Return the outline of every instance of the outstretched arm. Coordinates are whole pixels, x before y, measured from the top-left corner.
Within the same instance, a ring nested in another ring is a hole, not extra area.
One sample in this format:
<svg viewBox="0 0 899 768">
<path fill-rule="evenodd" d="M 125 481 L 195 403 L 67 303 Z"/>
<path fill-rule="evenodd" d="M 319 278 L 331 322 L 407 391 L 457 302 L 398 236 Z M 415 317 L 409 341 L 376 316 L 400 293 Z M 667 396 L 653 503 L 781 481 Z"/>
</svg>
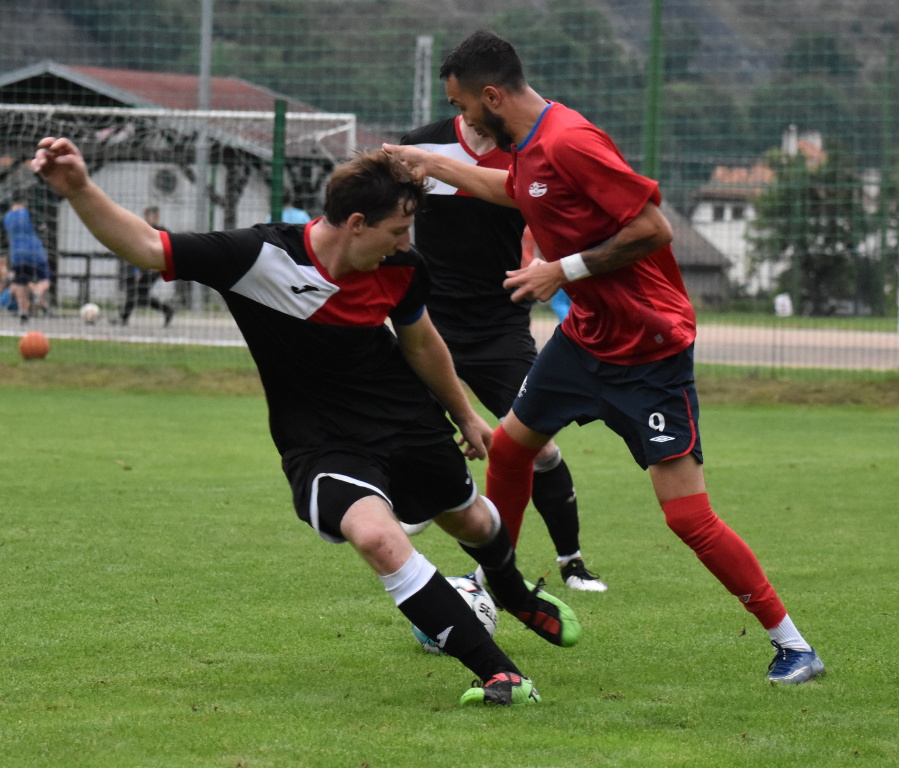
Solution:
<svg viewBox="0 0 899 768">
<path fill-rule="evenodd" d="M 402 145 L 382 144 L 384 150 L 401 160 L 422 178 L 431 177 L 450 185 L 464 190 L 474 196 L 507 207 L 517 207 L 514 201 L 506 194 L 505 183 L 508 171 L 478 167 L 436 153 L 432 153 L 411 145 Z"/>
<path fill-rule="evenodd" d="M 670 243 L 673 237 L 669 221 L 654 203 L 648 202 L 641 212 L 617 233 L 601 243 L 580 253 L 586 273 L 581 273 L 573 279 L 609 272 L 632 264 Z M 513 291 L 511 298 L 515 301 L 530 299 L 548 300 L 555 292 L 573 280 L 563 270 L 563 259 L 548 263 L 535 260 L 527 268 L 508 271 L 503 287 Z"/>
<path fill-rule="evenodd" d="M 164 252 L 159 233 L 144 220 L 115 203 L 90 179 L 83 157 L 77 147 L 69 139 L 48 137 L 41 140 L 31 165 L 32 169 L 46 180 L 50 186 L 70 203 L 75 212 L 95 237 L 110 250 L 139 268 L 165 270 Z"/>
<path fill-rule="evenodd" d="M 403 354 L 412 369 L 438 399 L 459 429 L 462 436 L 458 444 L 465 446 L 464 453 L 470 459 L 485 459 L 491 441 L 493 430 L 474 410 L 462 386 L 455 373 L 450 353 L 425 310 L 421 319 L 410 325 L 396 325 L 395 329 Z"/>
</svg>

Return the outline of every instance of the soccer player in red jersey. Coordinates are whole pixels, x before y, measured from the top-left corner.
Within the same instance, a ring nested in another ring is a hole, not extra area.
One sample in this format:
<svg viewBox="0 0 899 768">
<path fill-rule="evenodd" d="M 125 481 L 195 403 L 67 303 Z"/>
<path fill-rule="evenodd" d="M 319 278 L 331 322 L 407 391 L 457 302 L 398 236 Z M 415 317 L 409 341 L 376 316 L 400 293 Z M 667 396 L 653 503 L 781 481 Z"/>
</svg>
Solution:
<svg viewBox="0 0 899 768">
<path fill-rule="evenodd" d="M 523 266 L 524 219 L 516 208 L 494 205 L 446 184 L 430 184 L 426 201 L 415 217 L 415 244 L 427 261 L 431 284 L 427 307 L 430 317 L 450 351 L 456 373 L 495 417 L 500 420 L 509 410 L 538 352 L 531 331 L 531 302 L 511 302 L 503 285 L 507 271 Z M 553 544 L 564 583 L 573 589 L 603 593 L 608 587 L 600 577 L 587 569 L 580 548 L 579 518 L 576 492 L 568 465 L 554 441 L 549 441 L 535 458 L 532 495 L 533 504 L 544 521 Z M 459 115 L 422 126 L 403 137 L 401 143 L 423 147 L 477 166 L 506 170 L 512 157 L 497 146 L 493 138 L 472 128 Z"/>
<path fill-rule="evenodd" d="M 608 135 L 575 111 L 544 99 L 527 83 L 518 54 L 509 42 L 488 31 L 477 31 L 461 42 L 444 61 L 440 74 L 450 103 L 459 109 L 463 120 L 493 136 L 499 146 L 511 150 L 512 160 L 508 170 L 481 169 L 411 147 L 385 147 L 420 172 L 482 198 L 521 209 L 545 260 L 506 274 L 513 300 L 548 299 L 561 287 L 572 300 L 571 310 L 536 360 L 509 414 L 495 431 L 489 455 L 487 489 L 516 541 L 530 490 L 533 457 L 564 425 L 602 420 L 624 440 L 638 464 L 648 471 L 667 523 L 729 591 L 739 599 L 768 632 L 777 653 L 767 672 L 770 683 L 800 683 L 824 673 L 824 664 L 798 631 L 749 546 L 711 510 L 704 479 L 693 368 L 695 317 L 671 249 L 672 231 L 659 206 L 661 198 L 657 183 L 632 171 Z"/>
</svg>

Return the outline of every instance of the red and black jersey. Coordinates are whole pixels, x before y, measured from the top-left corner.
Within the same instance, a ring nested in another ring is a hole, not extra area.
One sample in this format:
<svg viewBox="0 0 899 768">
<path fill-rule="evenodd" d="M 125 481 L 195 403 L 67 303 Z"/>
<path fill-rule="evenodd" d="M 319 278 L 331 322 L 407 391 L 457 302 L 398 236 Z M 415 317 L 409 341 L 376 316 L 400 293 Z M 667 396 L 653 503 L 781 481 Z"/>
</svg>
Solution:
<svg viewBox="0 0 899 768">
<path fill-rule="evenodd" d="M 507 271 L 521 267 L 523 217 L 517 209 L 498 205 L 476 198 L 457 188 L 433 179 L 425 205 L 415 216 L 415 244 L 426 258 L 432 286 L 427 305 L 431 316 L 443 336 L 449 339 L 468 340 L 492 336 L 508 325 L 528 327 L 530 303 L 513 303 L 503 285 Z M 432 123 L 412 131 L 401 139 L 401 143 L 412 145 L 480 167 L 507 170 L 512 156 L 498 147 L 480 156 L 467 145 L 458 127 L 461 116 Z"/>
<path fill-rule="evenodd" d="M 513 161 L 507 181 L 507 192 L 518 204 L 546 261 L 550 262 L 588 249 L 609 238 L 636 217 L 650 201 L 658 205 L 661 199 L 657 183 L 632 171 L 608 135 L 574 111 L 558 103 L 549 104 L 525 140 L 513 148 Z M 665 246 L 630 266 L 570 283 L 563 288 L 572 300 L 572 307 L 561 328 L 567 335 L 600 360 L 623 365 L 636 365 L 668 357 L 687 348 L 695 338 L 695 316 L 670 246 Z"/>
<path fill-rule="evenodd" d="M 261 224 L 248 229 L 200 234 L 162 234 L 167 263 L 164 278 L 193 280 L 220 291 L 244 337 L 259 370 L 268 403 L 272 437 L 282 455 L 288 451 L 343 447 L 388 448 L 397 433 L 425 429 L 425 425 L 453 429 L 428 389 L 406 363 L 393 332 L 384 324 L 388 317 L 398 324 L 410 324 L 421 317 L 428 290 L 428 276 L 421 256 L 415 251 L 397 252 L 372 272 L 356 272 L 337 280 L 331 279 L 309 245 L 308 228 L 287 224 Z"/>
</svg>

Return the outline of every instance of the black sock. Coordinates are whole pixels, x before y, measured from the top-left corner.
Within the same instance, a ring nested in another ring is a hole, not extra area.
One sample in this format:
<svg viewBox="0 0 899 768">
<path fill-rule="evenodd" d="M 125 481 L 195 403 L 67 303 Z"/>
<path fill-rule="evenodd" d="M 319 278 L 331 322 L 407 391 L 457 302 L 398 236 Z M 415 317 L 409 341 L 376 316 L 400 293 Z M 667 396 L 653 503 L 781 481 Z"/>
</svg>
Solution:
<svg viewBox="0 0 899 768">
<path fill-rule="evenodd" d="M 516 557 L 506 525 L 502 523 L 499 530 L 493 540 L 484 546 L 476 547 L 460 543 L 461 547 L 483 568 L 491 591 L 499 604 L 511 612 L 519 612 L 528 609 L 533 601 L 531 593 L 516 565 Z"/>
<path fill-rule="evenodd" d="M 570 555 L 579 551 L 579 530 L 578 507 L 572 478 L 568 467 L 563 458 L 558 465 L 547 471 L 535 472 L 533 477 L 532 500 L 535 507 L 545 522 L 549 535 L 559 556 Z"/>
<path fill-rule="evenodd" d="M 429 637 L 440 641 L 442 650 L 449 655 L 456 657 L 481 680 L 487 680 L 499 671 L 521 672 L 516 666 L 499 648 L 469 606 L 439 572 L 435 573 L 425 586 L 398 606 L 400 610 L 415 626 Z"/>
</svg>

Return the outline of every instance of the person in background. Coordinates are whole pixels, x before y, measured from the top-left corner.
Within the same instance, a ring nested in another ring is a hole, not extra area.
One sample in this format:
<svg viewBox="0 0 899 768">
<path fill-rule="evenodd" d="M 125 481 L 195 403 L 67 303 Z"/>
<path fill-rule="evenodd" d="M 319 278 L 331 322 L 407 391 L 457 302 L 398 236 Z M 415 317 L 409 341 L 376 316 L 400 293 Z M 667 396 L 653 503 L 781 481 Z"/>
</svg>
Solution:
<svg viewBox="0 0 899 768">
<path fill-rule="evenodd" d="M 34 308 L 45 314 L 49 314 L 49 290 L 51 285 L 49 264 L 44 246 L 32 222 L 30 214 L 26 206 L 27 198 L 24 192 L 18 192 L 13 195 L 10 208 L 4 216 L 3 225 L 9 243 L 8 277 L 11 295 L 17 304 L 20 320 L 23 324 L 28 322 Z"/>
<path fill-rule="evenodd" d="M 511 302 L 503 284 L 507 270 L 518 268 L 526 257 L 524 245 L 529 239 L 519 210 L 486 202 L 438 181 L 429 189 L 426 204 L 415 214 L 415 244 L 426 258 L 432 282 L 427 311 L 451 352 L 456 373 L 498 420 L 508 412 L 537 353 L 531 330 L 531 302 Z M 548 442 L 534 460 L 532 502 L 544 521 L 556 551 L 563 582 L 572 589 L 601 592 L 607 589 L 606 583 L 586 568 L 580 548 L 578 502 L 570 470 L 554 440 Z M 401 144 L 420 145 L 481 167 L 507 169 L 511 157 L 488 136 L 457 117 L 437 121 L 417 129 L 402 138 Z"/>
<path fill-rule="evenodd" d="M 174 308 L 168 303 L 161 300 L 152 295 L 151 290 L 160 276 L 158 271 L 141 269 L 129 264 L 127 271 L 125 284 L 126 298 L 118 319 L 122 325 L 127 325 L 134 309 L 138 306 L 147 306 L 163 314 L 163 327 L 168 327 L 173 319 L 175 312 Z M 143 216 L 145 221 L 158 231 L 167 232 L 167 230 L 159 224 L 160 214 L 158 207 L 150 206 L 144 209 Z"/>
<path fill-rule="evenodd" d="M 297 224 L 306 224 L 311 221 L 311 217 L 304 209 L 298 208 L 293 205 L 292 198 L 289 190 L 285 189 L 283 194 L 282 203 L 282 212 L 280 221 L 284 223 Z M 271 223 L 271 214 L 266 219 L 266 223 Z"/>
<path fill-rule="evenodd" d="M 563 322 L 570 310 L 571 302 L 564 290 L 560 289 L 554 293 L 552 297 L 546 302 L 556 317 L 558 322 Z M 537 247 L 529 228 L 525 226 L 523 241 L 523 256 L 521 266 L 523 268 L 528 266 L 534 258 L 539 258 L 539 250 Z"/>
<path fill-rule="evenodd" d="M 635 460 L 648 473 L 668 526 L 765 629 L 777 652 L 766 675 L 769 683 L 802 683 L 825 673 L 824 663 L 798 630 L 749 546 L 712 509 L 704 480 L 698 404 L 693 368 L 696 320 L 671 248 L 672 227 L 660 210 L 661 196 L 657 183 L 633 172 L 607 134 L 561 103 L 547 101 L 528 84 L 518 54 L 509 42 L 489 31 L 474 32 L 448 55 L 440 70 L 447 97 L 466 122 L 492 136 L 499 146 L 512 149 L 512 162 L 507 170 L 484 169 L 417 148 L 389 145 L 384 147 L 418 172 L 497 203 L 519 207 L 546 261 L 534 260 L 528 268 L 510 271 L 506 283 L 514 300 L 546 300 L 563 286 L 572 300 L 572 310 L 541 351 L 509 413 L 495 431 L 487 470 L 487 495 L 495 501 L 515 540 L 528 499 L 534 458 L 553 435 L 572 422 L 583 424 L 600 419 L 624 439 Z"/>
</svg>

